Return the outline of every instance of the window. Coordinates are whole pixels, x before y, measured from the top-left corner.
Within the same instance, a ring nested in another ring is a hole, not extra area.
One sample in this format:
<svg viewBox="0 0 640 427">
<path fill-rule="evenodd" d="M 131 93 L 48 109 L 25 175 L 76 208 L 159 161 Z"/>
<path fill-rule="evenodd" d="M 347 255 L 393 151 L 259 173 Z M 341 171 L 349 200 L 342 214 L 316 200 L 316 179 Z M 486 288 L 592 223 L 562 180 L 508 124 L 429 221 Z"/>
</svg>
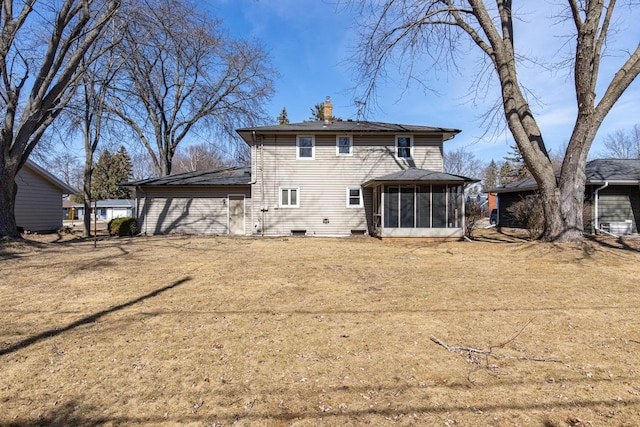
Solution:
<svg viewBox="0 0 640 427">
<path fill-rule="evenodd" d="M 397 228 L 399 225 L 399 186 L 385 186 L 384 203 L 384 228 Z"/>
<path fill-rule="evenodd" d="M 299 207 L 299 188 L 296 187 L 292 188 L 288 188 L 280 187 L 280 207 L 285 208 L 295 208 Z"/>
<path fill-rule="evenodd" d="M 396 144 L 395 142 L 396 150 L 396 157 L 401 158 L 413 158 L 413 136 L 396 136 Z"/>
<path fill-rule="evenodd" d="M 384 185 L 384 228 L 459 228 L 462 223 L 462 186 L 456 185 L 433 184 L 412 186 L 406 185 Z"/>
<path fill-rule="evenodd" d="M 315 141 L 313 136 L 297 136 L 297 159 L 314 159 L 315 149 Z"/>
<path fill-rule="evenodd" d="M 359 208 L 363 207 L 362 189 L 359 187 L 347 187 L 347 207 L 352 208 Z"/>
<path fill-rule="evenodd" d="M 348 156 L 352 155 L 353 145 L 351 136 L 336 136 L 336 154 L 339 156 Z"/>
<path fill-rule="evenodd" d="M 447 210 L 446 212 L 447 204 L 447 189 L 445 185 L 432 185 L 432 226 L 435 228 L 445 228 L 447 223 L 446 219 L 447 215 Z"/>
</svg>

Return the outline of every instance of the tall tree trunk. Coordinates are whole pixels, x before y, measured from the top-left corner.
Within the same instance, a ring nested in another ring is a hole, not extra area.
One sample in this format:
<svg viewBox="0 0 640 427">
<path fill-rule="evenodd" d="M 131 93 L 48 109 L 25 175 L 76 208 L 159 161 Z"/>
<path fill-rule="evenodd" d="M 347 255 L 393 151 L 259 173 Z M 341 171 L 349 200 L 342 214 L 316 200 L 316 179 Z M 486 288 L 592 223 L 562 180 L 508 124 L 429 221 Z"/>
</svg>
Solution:
<svg viewBox="0 0 640 427">
<path fill-rule="evenodd" d="M 86 154 L 83 179 L 83 197 L 84 213 L 83 222 L 84 230 L 83 234 L 86 238 L 91 236 L 91 187 L 93 168 L 92 152 L 86 150 Z"/>
<path fill-rule="evenodd" d="M 17 186 L 15 182 L 16 173 L 4 170 L 0 175 L 0 237 L 21 238 L 20 232 L 18 232 L 15 215 L 15 200 L 17 192 Z"/>
</svg>

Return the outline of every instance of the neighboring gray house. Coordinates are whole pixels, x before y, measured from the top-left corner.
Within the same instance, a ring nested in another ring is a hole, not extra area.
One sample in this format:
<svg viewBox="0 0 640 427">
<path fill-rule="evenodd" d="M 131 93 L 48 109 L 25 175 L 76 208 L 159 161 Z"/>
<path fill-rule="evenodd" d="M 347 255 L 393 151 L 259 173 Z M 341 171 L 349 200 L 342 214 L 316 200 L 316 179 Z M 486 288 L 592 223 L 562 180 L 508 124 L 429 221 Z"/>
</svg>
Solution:
<svg viewBox="0 0 640 427">
<path fill-rule="evenodd" d="M 253 233 L 249 215 L 251 204 L 251 172 L 249 168 L 239 167 L 210 171 L 199 171 L 137 181 L 125 184 L 135 189 L 137 198 L 138 228 L 144 234 L 155 234 L 182 233 L 189 234 L 221 234 L 244 235 Z"/>
<path fill-rule="evenodd" d="M 75 190 L 36 164 L 28 160 L 18 173 L 15 180 L 17 187 L 17 192 L 15 204 L 15 216 L 17 226 L 25 230 L 36 232 L 47 232 L 56 230 L 62 226 L 62 216 L 63 212 L 62 203 L 63 194 L 74 194 Z"/>
<path fill-rule="evenodd" d="M 586 169 L 585 207 L 587 208 L 585 230 L 589 231 L 602 230 L 620 235 L 625 234 L 637 233 L 640 228 L 640 159 L 598 159 L 587 162 Z M 511 183 L 489 191 L 497 194 L 498 202 L 498 226 L 507 227 L 522 227 L 509 210 L 512 204 L 537 191 L 537 185 L 533 177 L 525 180 Z"/>
<path fill-rule="evenodd" d="M 136 189 L 141 231 L 155 234 L 171 232 L 281 236 L 285 235 L 344 236 L 355 234 L 368 234 L 384 237 L 414 237 L 461 238 L 464 230 L 464 186 L 475 179 L 443 173 L 443 143 L 461 131 L 454 129 L 347 120 L 343 121 L 318 121 L 238 129 L 238 133 L 251 148 L 251 167 L 191 173 L 127 183 Z M 325 104 L 325 117 L 331 117 L 330 102 Z"/>
</svg>

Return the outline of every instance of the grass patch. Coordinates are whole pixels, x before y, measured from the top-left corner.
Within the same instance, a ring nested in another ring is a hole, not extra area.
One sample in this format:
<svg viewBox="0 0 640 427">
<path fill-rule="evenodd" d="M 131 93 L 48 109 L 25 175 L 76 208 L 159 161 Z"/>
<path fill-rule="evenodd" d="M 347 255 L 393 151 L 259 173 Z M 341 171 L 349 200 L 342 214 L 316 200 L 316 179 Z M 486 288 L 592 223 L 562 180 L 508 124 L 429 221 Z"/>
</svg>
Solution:
<svg viewBox="0 0 640 427">
<path fill-rule="evenodd" d="M 368 238 L 328 239 L 312 238 L 242 239 L 181 236 L 101 240 L 97 245 L 79 238 L 0 243 L 0 367 L 0 425 L 170 425 L 177 424 L 208 425 L 490 425 L 495 426 L 640 425 L 640 294 L 637 287 L 640 256 L 637 240 L 591 240 L 581 247 L 526 242 L 515 236 L 482 229 L 478 242 L 383 242 Z M 430 340 L 433 336 L 452 346 L 489 350 L 499 356 L 448 350 Z"/>
</svg>

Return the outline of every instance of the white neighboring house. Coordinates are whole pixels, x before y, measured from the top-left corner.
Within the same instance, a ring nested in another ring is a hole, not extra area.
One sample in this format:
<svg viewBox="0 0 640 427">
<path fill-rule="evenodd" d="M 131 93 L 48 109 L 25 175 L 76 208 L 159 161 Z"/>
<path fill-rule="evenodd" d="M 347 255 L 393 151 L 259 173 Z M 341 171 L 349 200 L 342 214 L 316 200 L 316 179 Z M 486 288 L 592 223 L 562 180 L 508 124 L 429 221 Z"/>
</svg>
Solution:
<svg viewBox="0 0 640 427">
<path fill-rule="evenodd" d="M 15 180 L 17 187 L 17 192 L 15 204 L 15 216 L 17 226 L 22 229 L 35 232 L 47 232 L 56 230 L 62 226 L 62 200 L 64 194 L 72 194 L 77 191 L 54 176 L 43 168 L 28 160 L 18 173 Z"/>
<path fill-rule="evenodd" d="M 126 217 L 136 217 L 136 200 L 120 199 L 97 200 L 97 219 L 100 220 L 109 221 L 115 218 Z M 82 220 L 84 217 L 84 208 L 82 203 L 74 203 L 69 201 L 65 201 L 65 208 L 64 219 L 75 219 Z M 92 202 L 91 207 L 92 214 L 91 218 L 93 219 L 94 204 Z M 73 218 L 71 218 L 72 213 L 70 211 L 73 207 Z"/>
</svg>

